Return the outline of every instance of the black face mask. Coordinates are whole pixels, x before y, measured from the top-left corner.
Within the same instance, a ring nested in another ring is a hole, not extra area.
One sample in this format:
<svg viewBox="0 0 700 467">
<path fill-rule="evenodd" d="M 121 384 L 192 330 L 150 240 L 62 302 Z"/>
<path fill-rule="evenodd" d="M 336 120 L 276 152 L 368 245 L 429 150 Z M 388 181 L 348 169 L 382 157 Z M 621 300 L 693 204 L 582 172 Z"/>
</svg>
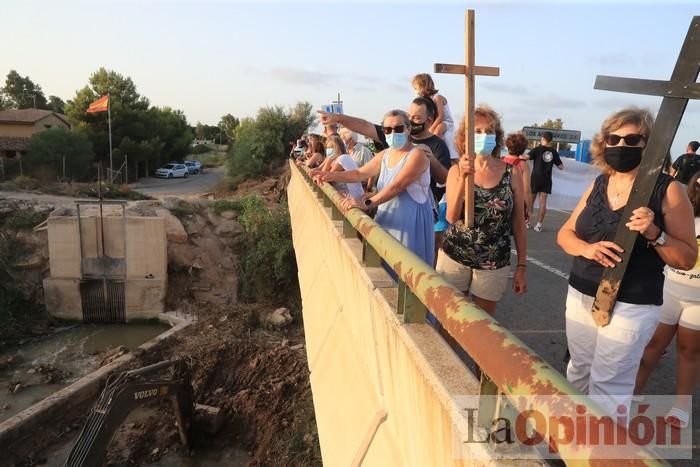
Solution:
<svg viewBox="0 0 700 467">
<path fill-rule="evenodd" d="M 411 135 L 415 135 L 419 134 L 424 131 L 426 123 L 419 123 L 411 122 L 410 125 L 411 128 L 410 133 Z"/>
<path fill-rule="evenodd" d="M 605 148 L 604 155 L 605 161 L 614 171 L 624 173 L 629 172 L 639 166 L 643 148 L 639 147 L 619 146 Z"/>
</svg>

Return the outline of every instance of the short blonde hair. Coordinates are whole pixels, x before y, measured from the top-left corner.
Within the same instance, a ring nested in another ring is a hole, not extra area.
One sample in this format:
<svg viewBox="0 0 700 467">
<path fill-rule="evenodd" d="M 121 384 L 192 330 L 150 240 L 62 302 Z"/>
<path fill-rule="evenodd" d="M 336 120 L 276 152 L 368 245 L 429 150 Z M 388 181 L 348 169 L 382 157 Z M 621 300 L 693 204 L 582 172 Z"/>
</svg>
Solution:
<svg viewBox="0 0 700 467">
<path fill-rule="evenodd" d="M 639 132 L 647 142 L 654 125 L 654 118 L 649 110 L 631 106 L 623 109 L 612 114 L 603 122 L 600 132 L 596 133 L 592 141 L 590 148 L 593 164 L 599 167 L 606 173 L 612 173 L 612 168 L 605 161 L 604 155 L 605 151 L 605 138 L 612 132 L 628 124 L 632 124 L 639 127 Z"/>
<path fill-rule="evenodd" d="M 425 73 L 421 73 L 414 76 L 412 80 L 412 85 L 418 87 L 420 95 L 424 97 L 431 98 L 438 93 L 432 78 L 429 74 Z"/>
<path fill-rule="evenodd" d="M 489 106 L 483 104 L 474 109 L 474 116 L 479 116 L 486 119 L 494 128 L 496 140 L 496 145 L 491 154 L 493 157 L 500 158 L 501 149 L 504 147 L 504 131 L 502 127 L 500 116 Z M 465 145 L 466 118 L 464 116 L 455 133 L 455 138 L 454 140 L 459 156 L 466 154 Z"/>
</svg>

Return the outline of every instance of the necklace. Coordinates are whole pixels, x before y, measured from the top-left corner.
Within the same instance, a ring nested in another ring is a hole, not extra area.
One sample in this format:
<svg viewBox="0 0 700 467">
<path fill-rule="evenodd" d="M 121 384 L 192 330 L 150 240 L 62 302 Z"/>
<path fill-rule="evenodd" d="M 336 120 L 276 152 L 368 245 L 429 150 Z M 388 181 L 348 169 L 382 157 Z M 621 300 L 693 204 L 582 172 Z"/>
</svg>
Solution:
<svg viewBox="0 0 700 467">
<path fill-rule="evenodd" d="M 611 200 L 613 205 L 617 205 L 620 199 L 623 190 L 618 190 L 617 183 L 612 183 L 612 187 L 615 192 L 615 193 Z M 610 180 L 612 180 L 612 177 L 610 177 Z"/>
</svg>

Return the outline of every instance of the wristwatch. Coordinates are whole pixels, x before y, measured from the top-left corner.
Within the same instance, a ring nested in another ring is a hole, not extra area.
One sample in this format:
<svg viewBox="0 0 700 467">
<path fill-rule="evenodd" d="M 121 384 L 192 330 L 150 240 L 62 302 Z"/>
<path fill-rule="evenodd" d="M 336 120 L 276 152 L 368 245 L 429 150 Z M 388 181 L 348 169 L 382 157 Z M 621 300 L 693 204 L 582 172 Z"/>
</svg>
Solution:
<svg viewBox="0 0 700 467">
<path fill-rule="evenodd" d="M 648 242 L 649 245 L 655 247 L 664 245 L 666 241 L 665 233 L 664 231 L 660 231 L 660 233 L 658 237 L 654 240 Z"/>
</svg>

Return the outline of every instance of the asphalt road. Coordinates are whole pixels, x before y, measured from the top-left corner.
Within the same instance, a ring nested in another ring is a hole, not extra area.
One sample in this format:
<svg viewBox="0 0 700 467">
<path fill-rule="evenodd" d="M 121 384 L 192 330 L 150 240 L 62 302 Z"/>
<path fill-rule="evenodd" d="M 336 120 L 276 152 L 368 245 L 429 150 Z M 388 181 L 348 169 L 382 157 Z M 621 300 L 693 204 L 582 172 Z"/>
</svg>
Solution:
<svg viewBox="0 0 700 467">
<path fill-rule="evenodd" d="M 204 173 L 195 175 L 191 174 L 188 178 L 178 178 L 168 179 L 149 177 L 144 178 L 135 183 L 129 185 L 132 189 L 154 197 L 181 196 L 194 196 L 213 191 L 216 185 L 224 177 L 224 167 L 206 169 Z"/>
<path fill-rule="evenodd" d="M 550 210 L 547 214 L 543 232 L 528 231 L 528 255 L 527 268 L 528 292 L 519 297 L 508 291 L 496 310 L 496 318 L 553 367 L 564 374 L 566 366 L 563 359 L 566 351 L 565 318 L 565 300 L 569 273 L 572 259 L 556 245 L 556 235 L 558 230 L 568 217 L 568 213 Z M 674 394 L 676 373 L 676 343 L 674 339 L 652 375 L 645 389 L 645 393 L 655 395 Z M 682 460 L 670 461 L 675 466 L 697 466 L 700 455 L 697 447 L 700 441 L 700 403 L 694 402 L 693 427 L 694 460 Z M 700 402 L 700 387 L 696 387 L 692 400 Z"/>
</svg>

